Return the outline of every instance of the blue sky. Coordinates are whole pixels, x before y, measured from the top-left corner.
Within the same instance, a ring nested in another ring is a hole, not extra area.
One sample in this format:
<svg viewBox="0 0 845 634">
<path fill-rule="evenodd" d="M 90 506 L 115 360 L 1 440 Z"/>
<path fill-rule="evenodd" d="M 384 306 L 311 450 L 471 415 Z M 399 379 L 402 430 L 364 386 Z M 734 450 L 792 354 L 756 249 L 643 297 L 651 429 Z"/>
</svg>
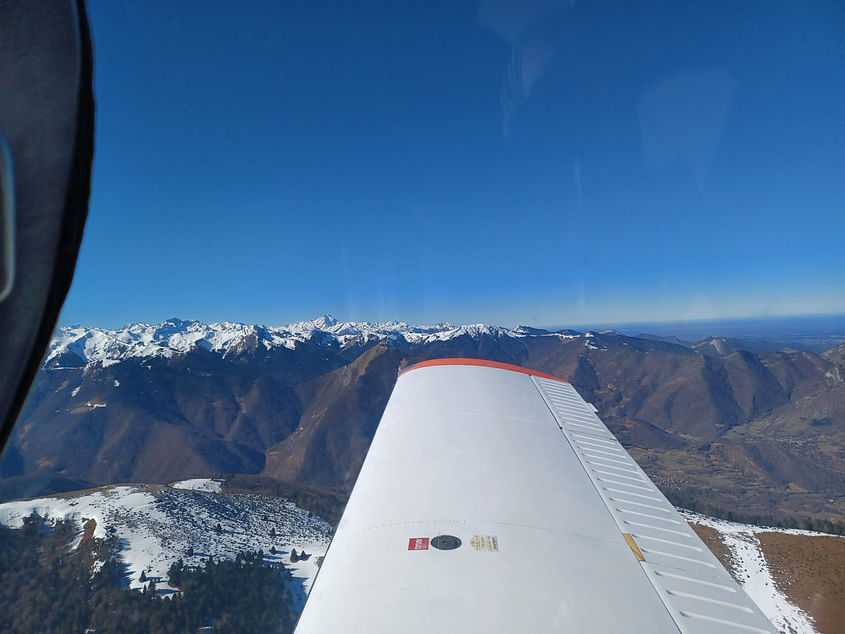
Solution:
<svg viewBox="0 0 845 634">
<path fill-rule="evenodd" d="M 464 2 L 230 2 L 89 0 L 94 43 L 97 132 L 91 210 L 76 275 L 60 322 L 105 326 L 178 317 L 280 324 L 330 313 L 342 319 L 556 325 L 845 311 L 845 37 L 845 6 L 837 2 L 564 3 L 539 0 Z"/>
</svg>

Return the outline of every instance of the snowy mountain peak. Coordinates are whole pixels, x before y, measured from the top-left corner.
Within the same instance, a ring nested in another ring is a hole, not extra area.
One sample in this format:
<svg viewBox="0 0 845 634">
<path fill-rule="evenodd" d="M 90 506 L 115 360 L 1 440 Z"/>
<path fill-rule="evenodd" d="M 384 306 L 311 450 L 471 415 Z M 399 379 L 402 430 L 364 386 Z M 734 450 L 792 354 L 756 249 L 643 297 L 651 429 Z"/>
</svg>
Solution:
<svg viewBox="0 0 845 634">
<path fill-rule="evenodd" d="M 547 330 L 533 327 L 525 325 L 519 325 L 511 332 L 518 336 L 534 336 L 545 335 L 552 334 Z"/>
<path fill-rule="evenodd" d="M 338 320 L 328 314 L 326 314 L 314 321 L 315 326 L 322 329 L 329 328 L 337 325 Z"/>
<path fill-rule="evenodd" d="M 447 323 L 424 326 L 413 326 L 403 322 L 392 321 L 380 323 L 340 321 L 327 314 L 316 319 L 275 327 L 229 322 L 207 324 L 194 320 L 183 320 L 175 317 L 154 325 L 143 323 L 130 324 L 115 330 L 77 326 L 64 327 L 57 331 L 49 347 L 44 364 L 47 368 L 79 367 L 98 362 L 108 365 L 132 358 L 169 357 L 199 349 L 222 355 L 235 354 L 260 346 L 267 350 L 278 348 L 295 349 L 297 345 L 308 343 L 324 346 L 359 344 L 369 344 L 383 340 L 412 343 L 430 343 L 462 337 L 522 337 L 541 332 L 525 327 L 511 329 L 483 324 L 474 324 L 457 326 Z"/>
</svg>

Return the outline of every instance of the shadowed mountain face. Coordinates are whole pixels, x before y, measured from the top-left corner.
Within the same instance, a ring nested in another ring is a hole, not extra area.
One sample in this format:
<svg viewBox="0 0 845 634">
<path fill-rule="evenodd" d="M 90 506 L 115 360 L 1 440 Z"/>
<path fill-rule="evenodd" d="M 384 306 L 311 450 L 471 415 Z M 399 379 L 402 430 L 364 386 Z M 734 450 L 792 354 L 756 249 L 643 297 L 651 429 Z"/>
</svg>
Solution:
<svg viewBox="0 0 845 634">
<path fill-rule="evenodd" d="M 54 343 L 1 463 L 0 496 L 38 495 L 53 487 L 122 482 L 159 482 L 224 473 L 252 474 L 350 491 L 401 366 L 432 358 L 466 356 L 519 364 L 567 379 L 596 407 L 604 421 L 665 491 L 691 496 L 727 510 L 776 515 L 807 515 L 845 519 L 845 370 L 841 348 L 820 355 L 802 351 L 754 353 L 737 346 L 687 345 L 650 338 L 625 336 L 612 331 L 601 333 L 550 332 L 524 328 L 509 330 L 484 326 L 412 328 L 402 324 L 343 324 L 326 318 L 282 329 L 172 321 L 160 326 L 133 326 L 118 332 L 67 328 Z"/>
</svg>

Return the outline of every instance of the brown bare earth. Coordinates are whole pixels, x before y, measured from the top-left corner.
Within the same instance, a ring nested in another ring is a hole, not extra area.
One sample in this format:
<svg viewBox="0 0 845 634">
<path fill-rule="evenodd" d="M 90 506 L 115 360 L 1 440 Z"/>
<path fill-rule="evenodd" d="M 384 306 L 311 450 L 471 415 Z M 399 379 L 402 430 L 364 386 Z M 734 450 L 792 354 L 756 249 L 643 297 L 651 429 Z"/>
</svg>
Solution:
<svg viewBox="0 0 845 634">
<path fill-rule="evenodd" d="M 845 633 L 845 538 L 830 536 L 806 536 L 771 532 L 757 534 L 765 557 L 777 586 L 788 598 L 812 616 L 817 630 L 822 634 Z"/>
<path fill-rule="evenodd" d="M 94 532 L 96 528 L 97 524 L 95 519 L 91 518 L 86 521 L 83 528 L 83 535 L 80 542 L 80 545 L 89 541 L 93 540 L 94 536 Z"/>
<path fill-rule="evenodd" d="M 688 522 L 690 526 L 708 547 L 722 564 L 731 574 L 738 581 L 736 572 L 733 567 L 731 552 L 722 539 L 721 534 L 713 528 L 691 522 Z"/>
</svg>

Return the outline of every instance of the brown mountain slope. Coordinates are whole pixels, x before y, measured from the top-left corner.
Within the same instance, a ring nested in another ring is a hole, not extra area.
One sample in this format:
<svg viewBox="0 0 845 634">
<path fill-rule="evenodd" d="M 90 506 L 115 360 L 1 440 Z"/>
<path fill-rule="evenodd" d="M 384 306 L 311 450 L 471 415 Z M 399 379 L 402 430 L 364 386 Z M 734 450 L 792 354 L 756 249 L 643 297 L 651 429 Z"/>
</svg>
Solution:
<svg viewBox="0 0 845 634">
<path fill-rule="evenodd" d="M 399 351 L 385 344 L 380 344 L 369 349 L 351 363 L 328 374 L 298 386 L 297 395 L 305 407 L 297 429 L 284 440 L 268 449 L 266 466 L 262 474 L 282 479 L 328 486 L 347 485 L 354 482 L 398 374 L 402 355 Z"/>
<path fill-rule="evenodd" d="M 342 347 L 329 342 L 297 344 L 295 349 L 269 349 L 246 340 L 222 356 L 200 349 L 168 358 L 126 360 L 112 365 L 48 370 L 41 373 L 15 434 L 14 443 L 0 462 L 0 471 L 8 477 L 103 483 L 122 481 L 166 482 L 177 478 L 225 473 L 256 474 L 314 485 L 351 489 L 400 367 L 429 358 L 467 356 L 520 364 L 570 380 L 647 470 L 667 491 L 701 500 L 721 508 L 745 513 L 845 518 L 845 406 L 845 373 L 834 352 L 823 356 L 805 352 L 754 353 L 730 348 L 721 356 L 708 346 L 705 354 L 675 343 L 608 333 L 549 333 L 527 329 L 509 334 L 492 330 L 415 343 L 399 338 L 351 341 Z"/>
</svg>

